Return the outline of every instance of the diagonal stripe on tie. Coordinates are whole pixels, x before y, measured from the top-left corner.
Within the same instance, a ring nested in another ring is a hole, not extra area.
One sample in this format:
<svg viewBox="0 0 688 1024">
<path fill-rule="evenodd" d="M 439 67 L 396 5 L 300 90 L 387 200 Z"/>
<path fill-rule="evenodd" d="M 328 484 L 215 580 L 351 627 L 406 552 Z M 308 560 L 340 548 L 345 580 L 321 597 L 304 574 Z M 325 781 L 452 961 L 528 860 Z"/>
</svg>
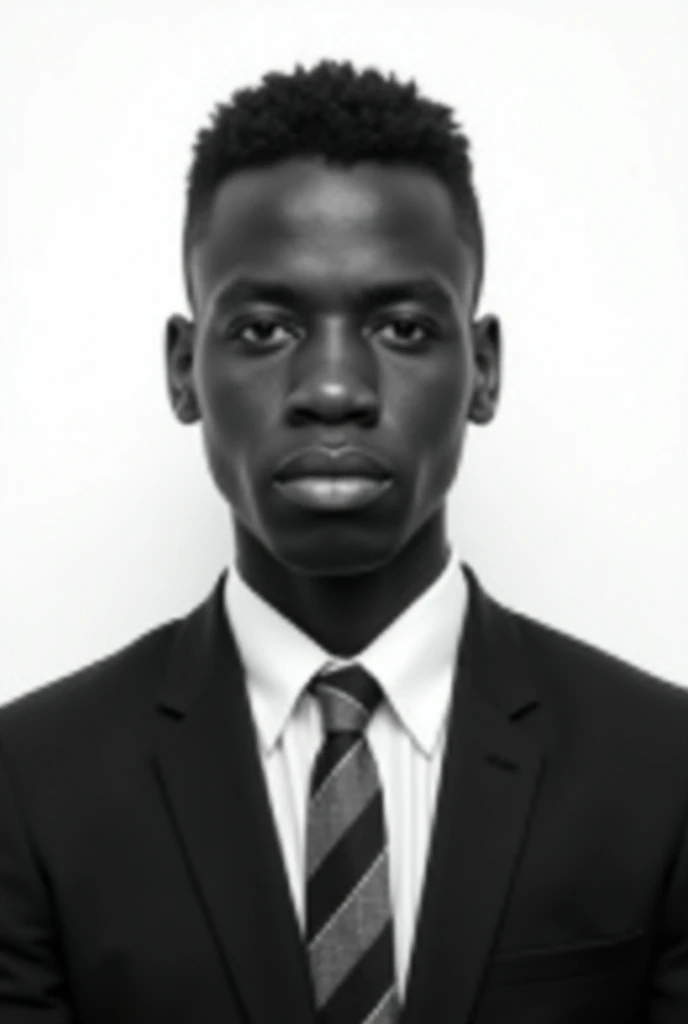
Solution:
<svg viewBox="0 0 688 1024">
<path fill-rule="evenodd" d="M 388 981 L 393 977 L 394 967 L 392 959 L 392 931 L 390 922 L 327 1003 L 321 1019 L 327 1024 L 396 1024 L 399 1007 L 395 986 Z"/>
<path fill-rule="evenodd" d="M 316 979 L 317 1005 L 324 1004 L 352 970 L 384 929 L 391 922 L 387 886 L 387 854 L 383 851 L 356 888 L 329 918 L 327 922 L 309 945 L 310 960 Z"/>
<path fill-rule="evenodd" d="M 352 718 L 355 716 L 357 721 L 362 716 L 368 716 L 368 709 L 365 703 L 357 698 L 353 693 L 344 691 L 341 687 L 334 687 L 328 686 L 326 682 L 322 682 L 319 687 L 319 692 L 322 697 L 332 696 L 336 702 L 346 702 L 349 706 Z"/>
<path fill-rule="evenodd" d="M 333 771 L 320 789 L 310 806 L 308 825 L 308 872 L 311 876 L 324 858 L 354 823 L 378 790 L 377 778 L 361 762 L 361 757 L 343 758 L 338 768 Z M 362 753 L 359 745 L 358 754 Z"/>
<path fill-rule="evenodd" d="M 311 800 L 318 800 L 319 792 L 335 770 L 339 768 L 345 761 L 351 758 L 362 741 L 361 737 L 354 734 L 335 735 L 321 750 L 314 766 L 311 784 Z"/>
<path fill-rule="evenodd" d="M 309 942 L 320 931 L 332 913 L 332 907 L 340 906 L 361 880 L 383 847 L 385 840 L 382 816 L 382 797 L 379 789 L 345 835 L 345 840 L 336 844 L 309 878 L 306 934 Z"/>
<path fill-rule="evenodd" d="M 395 986 L 391 986 L 371 1013 L 364 1019 L 363 1024 L 394 1024 L 398 1021 L 399 1009 L 399 1002 Z"/>
</svg>

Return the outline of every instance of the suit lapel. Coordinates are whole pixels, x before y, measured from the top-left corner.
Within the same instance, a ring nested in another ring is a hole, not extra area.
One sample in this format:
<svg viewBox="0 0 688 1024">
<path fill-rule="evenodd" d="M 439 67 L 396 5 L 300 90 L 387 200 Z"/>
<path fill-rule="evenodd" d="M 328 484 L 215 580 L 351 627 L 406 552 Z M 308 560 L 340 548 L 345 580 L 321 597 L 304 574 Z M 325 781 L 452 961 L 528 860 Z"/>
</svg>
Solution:
<svg viewBox="0 0 688 1024">
<path fill-rule="evenodd" d="M 307 963 L 287 881 L 264 780 L 239 657 L 222 608 L 223 576 L 209 599 L 183 623 L 170 660 L 170 669 L 158 698 L 157 768 L 164 798 L 194 877 L 204 909 L 247 1017 L 256 1024 L 271 1024 L 280 1019 L 307 1024 L 314 1019 Z"/>
<path fill-rule="evenodd" d="M 434 827 L 401 1024 L 468 1024 L 503 911 L 525 836 L 543 760 L 537 725 L 538 698 L 526 669 L 513 615 L 492 601 L 481 588 L 471 570 L 464 566 L 469 588 L 469 605 L 456 665 L 448 735 Z M 528 732 L 522 728 L 523 718 L 530 715 Z"/>
</svg>

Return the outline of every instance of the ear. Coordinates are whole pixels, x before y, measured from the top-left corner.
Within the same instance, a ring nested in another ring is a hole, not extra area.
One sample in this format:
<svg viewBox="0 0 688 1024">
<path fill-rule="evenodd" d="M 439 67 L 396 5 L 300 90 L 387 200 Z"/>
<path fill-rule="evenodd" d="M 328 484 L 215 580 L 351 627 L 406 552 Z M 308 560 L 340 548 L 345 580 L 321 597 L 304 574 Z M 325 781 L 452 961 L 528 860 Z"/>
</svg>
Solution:
<svg viewBox="0 0 688 1024">
<path fill-rule="evenodd" d="M 193 367 L 195 328 L 193 323 L 180 315 L 172 315 L 167 322 L 165 332 L 165 358 L 168 393 L 173 410 L 179 421 L 185 424 L 196 423 L 200 418 L 200 412 L 193 381 Z"/>
<path fill-rule="evenodd" d="M 501 381 L 501 327 L 497 316 L 487 315 L 472 323 L 473 350 L 476 373 L 476 377 L 473 394 L 469 410 L 469 420 L 480 425 L 489 423 L 495 416 L 499 398 Z"/>
</svg>

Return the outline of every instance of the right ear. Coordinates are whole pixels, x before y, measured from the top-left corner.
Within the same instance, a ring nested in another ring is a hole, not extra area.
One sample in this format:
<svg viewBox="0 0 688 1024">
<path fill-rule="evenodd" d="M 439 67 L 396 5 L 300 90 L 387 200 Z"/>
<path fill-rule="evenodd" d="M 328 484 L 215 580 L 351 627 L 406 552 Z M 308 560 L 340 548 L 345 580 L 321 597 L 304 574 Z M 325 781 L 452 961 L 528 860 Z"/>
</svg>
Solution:
<svg viewBox="0 0 688 1024">
<path fill-rule="evenodd" d="M 194 323 L 176 313 L 168 319 L 165 332 L 165 358 L 168 394 L 174 412 L 180 423 L 189 424 L 197 422 L 200 418 L 200 412 L 193 381 L 193 365 L 195 328 Z"/>
</svg>

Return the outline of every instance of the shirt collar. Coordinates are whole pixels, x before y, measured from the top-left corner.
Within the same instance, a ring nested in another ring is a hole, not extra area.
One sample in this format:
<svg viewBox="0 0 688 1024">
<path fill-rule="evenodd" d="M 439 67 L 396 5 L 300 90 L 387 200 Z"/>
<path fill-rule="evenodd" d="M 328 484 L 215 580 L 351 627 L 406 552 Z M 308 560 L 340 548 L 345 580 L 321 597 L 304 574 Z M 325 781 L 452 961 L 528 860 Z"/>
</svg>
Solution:
<svg viewBox="0 0 688 1024">
<path fill-rule="evenodd" d="M 446 566 L 435 581 L 362 651 L 354 657 L 345 659 L 334 656 L 262 598 L 241 576 L 235 563 L 227 574 L 224 591 L 225 609 L 245 669 L 249 696 L 263 751 L 268 754 L 274 748 L 312 677 L 325 667 L 336 667 L 356 661 L 374 675 L 402 725 L 426 756 L 432 755 L 448 712 L 456 656 L 467 605 L 467 584 L 456 554 L 452 549 Z"/>
</svg>

